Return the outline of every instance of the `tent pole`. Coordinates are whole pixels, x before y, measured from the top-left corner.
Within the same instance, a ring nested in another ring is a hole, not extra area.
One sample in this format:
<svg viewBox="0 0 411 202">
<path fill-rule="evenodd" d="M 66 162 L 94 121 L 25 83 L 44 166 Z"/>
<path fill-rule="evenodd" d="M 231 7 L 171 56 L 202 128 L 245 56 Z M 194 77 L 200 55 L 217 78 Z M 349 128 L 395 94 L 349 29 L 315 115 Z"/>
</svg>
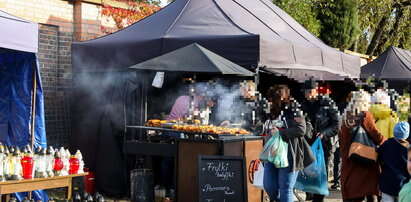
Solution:
<svg viewBox="0 0 411 202">
<path fill-rule="evenodd" d="M 255 72 L 254 81 L 256 86 L 258 87 L 260 78 L 259 72 L 260 74 L 260 66 L 257 66 L 256 70 L 255 68 Z"/>
<path fill-rule="evenodd" d="M 34 69 L 33 76 L 33 87 L 32 104 L 32 110 L 31 131 L 31 145 L 32 151 L 34 151 L 35 133 L 35 124 L 36 102 L 37 84 L 36 69 Z"/>
</svg>

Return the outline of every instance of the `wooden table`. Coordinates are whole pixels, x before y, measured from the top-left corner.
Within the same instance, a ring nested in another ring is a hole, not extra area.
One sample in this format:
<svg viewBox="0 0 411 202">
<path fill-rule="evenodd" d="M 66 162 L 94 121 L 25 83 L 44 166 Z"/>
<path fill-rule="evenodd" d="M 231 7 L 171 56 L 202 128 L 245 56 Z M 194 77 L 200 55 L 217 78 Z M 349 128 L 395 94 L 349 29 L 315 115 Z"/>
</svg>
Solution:
<svg viewBox="0 0 411 202">
<path fill-rule="evenodd" d="M 72 178 L 77 177 L 85 176 L 89 173 L 85 173 L 65 176 L 60 176 L 45 178 L 39 178 L 19 180 L 0 182 L 0 195 L 13 193 L 20 192 L 28 192 L 36 190 L 48 189 L 68 187 L 67 195 L 67 199 L 71 199 L 72 193 Z"/>
</svg>

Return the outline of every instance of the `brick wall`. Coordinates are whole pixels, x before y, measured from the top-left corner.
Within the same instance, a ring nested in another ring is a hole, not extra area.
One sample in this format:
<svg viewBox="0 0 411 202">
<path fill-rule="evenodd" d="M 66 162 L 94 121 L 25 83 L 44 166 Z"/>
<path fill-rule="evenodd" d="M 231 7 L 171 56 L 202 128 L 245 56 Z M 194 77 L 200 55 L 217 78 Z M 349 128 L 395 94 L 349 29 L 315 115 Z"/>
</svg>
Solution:
<svg viewBox="0 0 411 202">
<path fill-rule="evenodd" d="M 102 20 L 100 15 L 101 9 L 100 5 L 82 2 L 77 0 L 74 4 L 69 1 L 63 0 L 0 0 L 0 10 L 4 11 L 16 16 L 35 22 L 40 23 L 39 28 L 39 47 L 38 56 L 40 67 L 40 73 L 44 90 L 45 104 L 46 131 L 49 144 L 59 146 L 67 146 L 70 133 L 71 135 L 70 120 L 70 113 L 69 102 L 72 82 L 71 69 L 71 54 L 70 49 L 72 41 L 81 40 L 88 40 L 103 35 L 100 29 L 101 25 L 108 26 L 113 26 L 105 20 Z"/>
<path fill-rule="evenodd" d="M 66 141 L 67 135 L 63 133 L 59 130 L 61 128 L 62 124 L 59 119 L 58 108 L 59 108 L 58 102 L 60 101 L 57 90 L 59 77 L 58 78 L 59 66 L 59 27 L 50 25 L 40 25 L 39 30 L 39 49 L 38 56 L 40 67 L 40 73 L 42 81 L 43 91 L 44 91 L 46 128 L 48 143 L 52 145 L 65 145 Z"/>
<path fill-rule="evenodd" d="M 72 41 L 72 33 L 68 32 L 62 32 L 59 26 L 44 24 L 39 25 L 39 49 L 38 56 L 40 67 L 40 71 L 43 87 L 45 103 L 45 109 L 46 129 L 48 141 L 49 144 L 57 146 L 67 146 L 68 142 L 68 138 L 71 132 L 70 123 L 70 114 L 69 101 L 71 86 L 71 60 L 70 45 Z"/>
</svg>

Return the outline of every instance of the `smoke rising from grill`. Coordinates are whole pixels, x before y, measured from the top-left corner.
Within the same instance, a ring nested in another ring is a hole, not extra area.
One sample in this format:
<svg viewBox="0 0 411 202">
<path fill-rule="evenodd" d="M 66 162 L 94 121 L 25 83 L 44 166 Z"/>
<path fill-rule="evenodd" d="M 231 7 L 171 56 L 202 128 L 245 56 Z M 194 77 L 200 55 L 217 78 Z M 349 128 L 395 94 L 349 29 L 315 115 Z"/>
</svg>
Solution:
<svg viewBox="0 0 411 202">
<path fill-rule="evenodd" d="M 214 124 L 218 125 L 223 121 L 227 120 L 230 121 L 235 121 L 241 119 L 241 112 L 245 112 L 246 108 L 244 107 L 244 103 L 240 98 L 241 94 L 240 87 L 238 84 L 225 85 L 220 82 L 211 83 L 205 82 L 200 82 L 195 84 L 195 88 L 205 92 L 205 96 L 212 98 L 216 103 L 213 110 L 214 115 L 211 116 L 215 117 Z"/>
</svg>

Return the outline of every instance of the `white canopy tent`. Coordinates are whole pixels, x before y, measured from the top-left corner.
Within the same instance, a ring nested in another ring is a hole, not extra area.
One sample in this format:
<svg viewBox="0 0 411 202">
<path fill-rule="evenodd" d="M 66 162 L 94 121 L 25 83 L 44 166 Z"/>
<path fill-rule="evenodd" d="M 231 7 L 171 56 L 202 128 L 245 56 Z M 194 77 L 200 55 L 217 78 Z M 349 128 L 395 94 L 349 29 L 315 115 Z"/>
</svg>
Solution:
<svg viewBox="0 0 411 202">
<path fill-rule="evenodd" d="M 2 11 L 0 11 L 0 47 L 15 50 L 23 51 L 28 52 L 37 53 L 38 49 L 38 24 L 16 17 Z"/>
</svg>

